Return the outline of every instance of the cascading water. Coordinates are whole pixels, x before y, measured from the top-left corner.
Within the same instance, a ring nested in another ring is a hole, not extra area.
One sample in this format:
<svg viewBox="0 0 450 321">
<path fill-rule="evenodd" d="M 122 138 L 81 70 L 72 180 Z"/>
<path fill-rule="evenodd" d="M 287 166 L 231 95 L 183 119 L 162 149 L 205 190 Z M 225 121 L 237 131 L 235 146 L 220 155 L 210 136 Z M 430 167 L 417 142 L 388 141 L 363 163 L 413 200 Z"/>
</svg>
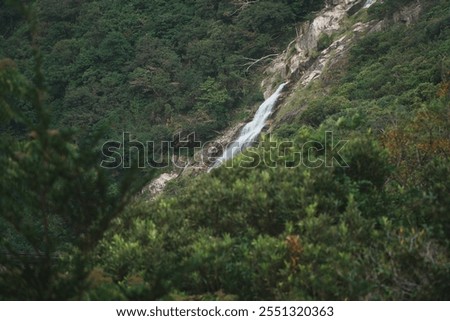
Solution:
<svg viewBox="0 0 450 321">
<path fill-rule="evenodd" d="M 363 8 L 368 8 L 373 5 L 376 1 L 377 0 L 367 0 L 364 5 Z"/>
<path fill-rule="evenodd" d="M 272 110 L 278 99 L 286 83 L 282 83 L 278 88 L 270 97 L 261 104 L 256 113 L 252 121 L 246 124 L 242 129 L 238 138 L 234 142 L 227 146 L 227 148 L 219 159 L 217 159 L 210 169 L 210 170 L 219 166 L 224 162 L 231 159 L 242 151 L 251 144 L 252 144 L 257 137 L 260 133 L 264 126 L 266 121 L 271 114 Z"/>
</svg>

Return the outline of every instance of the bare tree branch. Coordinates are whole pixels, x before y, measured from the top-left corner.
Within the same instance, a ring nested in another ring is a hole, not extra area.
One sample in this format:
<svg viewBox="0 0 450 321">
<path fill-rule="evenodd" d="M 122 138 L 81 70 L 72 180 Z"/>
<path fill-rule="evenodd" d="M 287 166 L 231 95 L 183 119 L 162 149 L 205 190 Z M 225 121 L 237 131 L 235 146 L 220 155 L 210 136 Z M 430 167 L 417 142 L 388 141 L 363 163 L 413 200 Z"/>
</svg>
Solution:
<svg viewBox="0 0 450 321">
<path fill-rule="evenodd" d="M 259 0 L 235 0 L 231 3 L 236 6 L 237 6 L 237 8 L 234 12 L 229 15 L 232 16 L 239 12 L 244 10 L 249 6 L 252 4 L 259 2 Z"/>
<path fill-rule="evenodd" d="M 268 55 L 257 59 L 244 57 L 244 59 L 248 60 L 250 61 L 242 65 L 244 66 L 248 66 L 246 70 L 247 73 L 251 67 L 252 68 L 255 65 L 261 62 L 271 58 L 274 57 L 278 56 L 278 54 L 270 54 Z"/>
</svg>

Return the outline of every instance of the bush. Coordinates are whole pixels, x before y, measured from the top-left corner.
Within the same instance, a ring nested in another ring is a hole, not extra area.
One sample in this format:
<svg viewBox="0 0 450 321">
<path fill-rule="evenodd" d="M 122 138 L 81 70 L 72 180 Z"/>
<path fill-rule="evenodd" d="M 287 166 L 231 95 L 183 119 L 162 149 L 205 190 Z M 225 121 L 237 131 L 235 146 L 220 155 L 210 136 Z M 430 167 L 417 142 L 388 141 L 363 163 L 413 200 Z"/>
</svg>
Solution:
<svg viewBox="0 0 450 321">
<path fill-rule="evenodd" d="M 332 43 L 332 41 L 333 41 L 331 36 L 325 33 L 322 33 L 318 39 L 317 48 L 318 51 L 321 51 L 329 47 Z"/>
</svg>

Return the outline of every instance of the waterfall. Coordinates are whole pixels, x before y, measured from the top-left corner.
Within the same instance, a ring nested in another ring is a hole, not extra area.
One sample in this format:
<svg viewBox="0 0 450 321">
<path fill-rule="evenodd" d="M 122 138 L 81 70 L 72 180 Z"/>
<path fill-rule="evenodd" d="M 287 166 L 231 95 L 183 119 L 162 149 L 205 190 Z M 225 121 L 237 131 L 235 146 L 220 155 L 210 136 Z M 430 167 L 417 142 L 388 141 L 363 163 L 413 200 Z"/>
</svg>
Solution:
<svg viewBox="0 0 450 321">
<path fill-rule="evenodd" d="M 219 166 L 224 162 L 231 159 L 242 151 L 247 147 L 253 143 L 258 136 L 265 125 L 266 121 L 271 114 L 272 110 L 276 103 L 286 83 L 282 83 L 278 88 L 271 96 L 260 105 L 252 121 L 246 124 L 242 129 L 238 137 L 235 141 L 228 145 L 221 157 L 217 159 L 210 169 L 215 168 Z"/>
<path fill-rule="evenodd" d="M 376 2 L 376 0 L 367 0 L 363 7 L 364 8 L 368 8 Z"/>
</svg>

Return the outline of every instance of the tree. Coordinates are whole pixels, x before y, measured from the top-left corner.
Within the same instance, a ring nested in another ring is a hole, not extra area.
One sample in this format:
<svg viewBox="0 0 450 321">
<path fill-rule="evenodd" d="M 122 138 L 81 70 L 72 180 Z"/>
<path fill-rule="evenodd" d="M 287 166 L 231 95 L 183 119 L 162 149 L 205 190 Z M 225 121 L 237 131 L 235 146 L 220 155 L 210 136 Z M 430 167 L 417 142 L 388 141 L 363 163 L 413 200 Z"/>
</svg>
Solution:
<svg viewBox="0 0 450 321">
<path fill-rule="evenodd" d="M 9 59 L 0 60 L 0 101 L 2 137 L 0 145 L 0 163 L 3 169 L 0 175 L 0 227 L 1 231 L 0 246 L 0 286 L 2 299 L 27 299 L 40 300 L 81 298 L 88 285 L 87 277 L 90 270 L 90 261 L 93 251 L 107 229 L 112 219 L 118 215 L 135 191 L 132 185 L 130 174 L 125 175 L 124 179 L 115 184 L 111 179 L 113 173 L 104 170 L 98 166 L 97 152 L 94 148 L 96 137 L 87 137 L 75 145 L 72 131 L 52 128 L 49 111 L 45 104 L 44 78 L 41 70 L 42 58 L 35 41 L 36 22 L 33 9 L 20 3 L 19 8 L 29 22 L 33 42 L 34 76 L 31 81 L 19 73 L 13 61 Z M 11 123 L 20 124 L 28 135 L 21 139 L 5 130 Z M 34 114 L 32 119 L 19 108 L 21 104 L 30 104 Z"/>
<path fill-rule="evenodd" d="M 226 117 L 226 107 L 230 100 L 230 98 L 226 90 L 226 89 L 221 88 L 220 84 L 212 78 L 208 77 L 206 81 L 200 86 L 200 90 L 201 94 L 198 98 L 197 109 L 204 110 L 218 118 L 219 117 Z"/>
</svg>

